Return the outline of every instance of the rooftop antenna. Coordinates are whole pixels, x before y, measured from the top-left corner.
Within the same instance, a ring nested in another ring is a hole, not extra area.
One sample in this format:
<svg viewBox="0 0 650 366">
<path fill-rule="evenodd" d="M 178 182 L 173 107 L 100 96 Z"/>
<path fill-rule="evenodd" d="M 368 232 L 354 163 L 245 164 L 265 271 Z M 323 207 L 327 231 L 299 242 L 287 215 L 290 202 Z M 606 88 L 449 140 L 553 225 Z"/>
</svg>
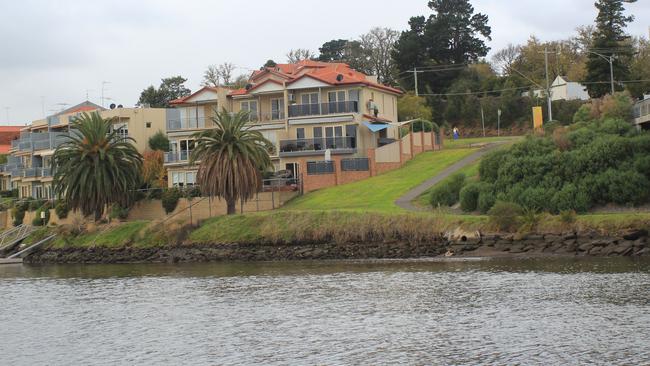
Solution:
<svg viewBox="0 0 650 366">
<path fill-rule="evenodd" d="M 60 112 L 66 109 L 66 105 L 67 106 L 71 104 L 63 102 L 61 103 L 57 103 L 56 105 L 60 107 L 59 113 Z"/>
<path fill-rule="evenodd" d="M 86 93 L 85 96 L 86 96 L 85 100 L 88 101 L 89 101 L 89 93 L 95 91 L 92 89 L 86 89 Z"/>
<path fill-rule="evenodd" d="M 104 107 L 104 102 L 105 98 L 104 96 L 105 88 L 106 84 L 110 84 L 110 82 L 108 81 L 102 81 L 101 96 L 101 106 Z"/>
</svg>

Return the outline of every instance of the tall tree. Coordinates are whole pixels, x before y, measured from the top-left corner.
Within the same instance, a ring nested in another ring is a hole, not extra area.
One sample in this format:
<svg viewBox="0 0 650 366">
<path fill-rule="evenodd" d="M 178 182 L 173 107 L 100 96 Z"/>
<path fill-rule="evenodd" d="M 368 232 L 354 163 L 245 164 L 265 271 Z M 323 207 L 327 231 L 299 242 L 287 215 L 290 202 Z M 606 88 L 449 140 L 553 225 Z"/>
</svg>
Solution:
<svg viewBox="0 0 650 366">
<path fill-rule="evenodd" d="M 395 82 L 396 69 L 392 54 L 395 49 L 395 45 L 399 37 L 399 32 L 388 28 L 375 27 L 365 34 L 361 35 L 360 42 L 362 48 L 367 56 L 368 62 L 372 73 L 378 77 L 379 82 L 390 84 Z"/>
<path fill-rule="evenodd" d="M 146 104 L 154 108 L 165 108 L 169 107 L 169 102 L 171 101 L 191 94 L 191 89 L 186 88 L 184 84 L 187 80 L 181 76 L 176 76 L 162 79 L 159 87 L 157 90 L 154 86 L 150 86 L 141 93 L 138 104 Z"/>
<path fill-rule="evenodd" d="M 615 79 L 626 80 L 630 74 L 629 63 L 632 52 L 629 36 L 624 32 L 627 24 L 633 21 L 634 17 L 624 15 L 625 3 L 633 3 L 637 0 L 597 0 L 595 5 L 598 10 L 598 15 L 596 19 L 596 30 L 594 35 L 592 52 L 596 52 L 605 56 L 605 58 L 594 53 L 588 54 L 586 81 L 591 82 L 587 86 L 588 92 L 592 98 L 599 98 L 611 92 L 609 83 L 610 77 L 610 64 L 606 58 L 616 54 L 613 64 Z M 622 90 L 622 86 L 617 85 L 615 90 Z"/>
<path fill-rule="evenodd" d="M 227 62 L 225 62 L 218 66 L 218 70 L 217 73 L 221 80 L 223 80 L 223 84 L 227 86 L 230 86 L 232 81 L 233 75 L 233 73 L 236 67 L 233 63 Z"/>
<path fill-rule="evenodd" d="M 370 64 L 367 50 L 363 48 L 361 42 L 357 40 L 347 40 L 339 39 L 326 42 L 319 48 L 320 54 L 318 58 L 319 61 L 330 62 L 343 62 L 347 64 L 358 71 L 368 74 L 372 74 L 373 72 Z"/>
<path fill-rule="evenodd" d="M 650 94 L 650 40 L 643 38 L 639 38 L 634 41 L 636 52 L 630 68 L 630 79 L 635 80 L 646 80 L 644 81 L 640 82 L 628 83 L 627 88 L 631 95 L 636 98 L 642 99 L 645 94 Z"/>
<path fill-rule="evenodd" d="M 220 85 L 220 77 L 218 67 L 215 65 L 209 65 L 204 73 L 203 77 L 202 86 L 215 87 L 221 86 Z"/>
<path fill-rule="evenodd" d="M 258 131 L 251 130 L 246 124 L 249 120 L 248 113 L 242 111 L 234 115 L 229 113 L 225 109 L 212 118 L 216 127 L 195 134 L 196 146 L 191 155 L 192 163 L 200 160 L 197 181 L 203 193 L 207 195 L 222 198 L 227 202 L 227 214 L 236 214 L 236 203 L 241 200 L 245 201 L 251 199 L 262 188 L 262 172 L 272 165 L 269 155 L 272 144 Z"/>
<path fill-rule="evenodd" d="M 311 50 L 299 48 L 297 49 L 293 49 L 288 52 L 286 56 L 287 58 L 287 62 L 290 63 L 296 63 L 300 61 L 313 59 L 316 57 L 315 56 Z"/>
<path fill-rule="evenodd" d="M 266 62 L 263 66 L 263 68 L 271 67 L 272 68 L 277 66 L 277 64 L 274 60 L 270 59 L 266 61 Z"/>
<path fill-rule="evenodd" d="M 112 129 L 112 119 L 102 119 L 96 111 L 89 115 L 85 113 L 73 119 L 70 127 L 76 133 L 71 133 L 66 141 L 55 150 L 51 164 L 54 169 L 53 188 L 56 194 L 61 197 L 71 209 L 78 210 L 85 216 L 94 215 L 95 220 L 99 220 L 107 207 L 115 203 L 127 208 L 131 204 L 134 191 L 140 184 L 143 158 L 133 144 L 134 140 L 129 137 L 125 139 L 117 131 Z"/>
<path fill-rule="evenodd" d="M 520 56 L 521 52 L 521 47 L 512 44 L 508 44 L 508 46 L 495 53 L 492 59 L 494 65 L 501 75 L 510 75 L 513 71 L 512 69 L 513 65 Z"/>
<path fill-rule="evenodd" d="M 491 30 L 488 24 L 488 16 L 480 13 L 475 13 L 473 7 L 468 0 L 430 0 L 428 6 L 434 12 L 427 18 L 420 16 L 411 18 L 409 22 L 410 29 L 401 33 L 393 54 L 399 72 L 411 71 L 415 67 L 429 67 L 439 65 L 458 65 L 476 61 L 487 54 L 490 48 L 485 44 L 485 40 L 490 40 Z M 458 70 L 448 68 L 419 75 L 419 79 L 426 89 L 433 91 L 444 91 L 457 75 Z M 406 88 L 413 88 L 412 78 L 401 81 Z"/>
</svg>

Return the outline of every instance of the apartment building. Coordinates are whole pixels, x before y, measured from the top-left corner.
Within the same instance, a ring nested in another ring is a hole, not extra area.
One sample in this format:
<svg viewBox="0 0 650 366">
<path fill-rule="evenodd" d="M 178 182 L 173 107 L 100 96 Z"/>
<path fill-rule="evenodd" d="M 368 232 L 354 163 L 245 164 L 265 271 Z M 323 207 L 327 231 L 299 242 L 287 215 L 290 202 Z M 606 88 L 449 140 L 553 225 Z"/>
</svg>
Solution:
<svg viewBox="0 0 650 366">
<path fill-rule="evenodd" d="M 11 183 L 9 189 L 18 188 L 20 197 L 53 198 L 51 159 L 55 149 L 65 141 L 70 132 L 70 123 L 73 118 L 83 113 L 98 112 L 103 119 L 112 118 L 113 128 L 125 137 L 132 137 L 139 152 L 143 152 L 147 149 L 149 137 L 159 131 L 165 132 L 168 116 L 168 109 L 154 108 L 124 108 L 112 105 L 110 110 L 86 101 L 58 113 L 36 121 L 21 129 L 20 138 L 12 141 L 7 164 L 0 166 L 0 172 L 3 181 Z"/>
<path fill-rule="evenodd" d="M 256 71 L 251 75 L 245 88 L 234 90 L 222 88 L 204 88 L 189 96 L 172 102 L 178 109 L 178 120 L 166 125 L 171 143 L 171 151 L 166 157 L 170 186 L 194 184 L 197 167 L 188 165 L 189 156 L 194 145 L 190 134 L 210 126 L 209 118 L 213 116 L 215 110 L 225 108 L 228 112 L 250 111 L 250 128 L 259 131 L 275 145 L 272 160 L 276 171 L 284 170 L 292 176 L 305 179 L 307 191 L 331 184 L 331 180 L 318 178 L 341 169 L 352 172 L 369 168 L 368 154 L 370 149 L 375 149 L 396 142 L 400 139 L 397 117 L 397 97 L 402 94 L 400 90 L 378 83 L 375 77 L 369 76 L 355 70 L 343 63 L 330 63 L 307 60 L 292 64 L 281 64 Z M 311 183 L 307 182 L 306 175 L 314 176 Z"/>
</svg>

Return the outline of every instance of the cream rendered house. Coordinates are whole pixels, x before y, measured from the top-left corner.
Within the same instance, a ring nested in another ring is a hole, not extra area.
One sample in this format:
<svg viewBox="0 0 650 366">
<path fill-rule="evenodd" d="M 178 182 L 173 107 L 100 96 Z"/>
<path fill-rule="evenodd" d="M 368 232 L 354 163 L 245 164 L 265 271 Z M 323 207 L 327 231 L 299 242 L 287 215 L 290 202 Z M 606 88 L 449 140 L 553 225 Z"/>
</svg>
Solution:
<svg viewBox="0 0 650 366">
<path fill-rule="evenodd" d="M 398 126 L 390 123 L 397 123 L 397 98 L 402 91 L 378 83 L 376 78 L 363 74 L 342 63 L 329 63 L 306 60 L 295 64 L 280 64 L 257 71 L 252 74 L 245 88 L 227 92 L 222 88 L 205 88 L 190 96 L 172 102 L 179 110 L 179 129 L 168 128 L 168 135 L 172 144 L 172 151 L 166 161 L 170 176 L 169 185 L 194 184 L 196 168 L 186 165 L 187 157 L 193 147 L 193 141 L 187 138 L 186 130 L 195 131 L 210 125 L 202 121 L 208 117 L 211 110 L 224 107 L 230 112 L 246 111 L 250 113 L 250 128 L 260 132 L 276 146 L 271 156 L 276 171 L 287 170 L 295 177 L 318 172 L 322 167 L 326 152 L 331 156 L 348 159 L 367 158 L 368 150 L 399 140 Z"/>
<path fill-rule="evenodd" d="M 134 139 L 136 148 L 142 153 L 148 148 L 148 139 L 154 134 L 159 131 L 165 132 L 169 109 L 153 108 L 120 108 L 106 109 L 87 101 L 41 120 L 35 121 L 21 130 L 20 139 L 12 141 L 12 146 L 7 164 L 0 169 L 2 175 L 11 179 L 12 187 L 19 189 L 19 198 L 28 197 L 49 199 L 53 198 L 52 187 L 52 170 L 50 166 L 52 156 L 56 148 L 65 141 L 70 132 L 70 121 L 75 117 L 83 113 L 98 112 L 102 118 L 113 118 L 113 128 L 125 137 L 130 137 Z"/>
</svg>

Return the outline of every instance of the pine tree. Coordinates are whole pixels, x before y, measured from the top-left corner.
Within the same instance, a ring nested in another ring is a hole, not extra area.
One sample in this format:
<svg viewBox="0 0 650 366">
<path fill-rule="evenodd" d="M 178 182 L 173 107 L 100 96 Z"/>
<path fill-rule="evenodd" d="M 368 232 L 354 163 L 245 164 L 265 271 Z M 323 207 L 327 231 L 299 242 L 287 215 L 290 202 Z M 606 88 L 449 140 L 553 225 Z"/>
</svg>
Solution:
<svg viewBox="0 0 650 366">
<path fill-rule="evenodd" d="M 599 12 L 596 21 L 596 31 L 594 37 L 593 48 L 589 51 L 597 53 L 589 53 L 587 64 L 587 88 L 591 98 L 599 98 L 610 92 L 610 84 L 606 82 L 610 80 L 610 64 L 606 58 L 614 55 L 613 66 L 615 80 L 626 80 L 629 76 L 629 64 L 632 53 L 630 38 L 625 32 L 626 25 L 633 21 L 634 17 L 624 15 L 624 3 L 633 3 L 637 0 L 597 0 L 595 5 Z M 622 85 L 616 85 L 616 90 L 622 90 Z"/>
</svg>

